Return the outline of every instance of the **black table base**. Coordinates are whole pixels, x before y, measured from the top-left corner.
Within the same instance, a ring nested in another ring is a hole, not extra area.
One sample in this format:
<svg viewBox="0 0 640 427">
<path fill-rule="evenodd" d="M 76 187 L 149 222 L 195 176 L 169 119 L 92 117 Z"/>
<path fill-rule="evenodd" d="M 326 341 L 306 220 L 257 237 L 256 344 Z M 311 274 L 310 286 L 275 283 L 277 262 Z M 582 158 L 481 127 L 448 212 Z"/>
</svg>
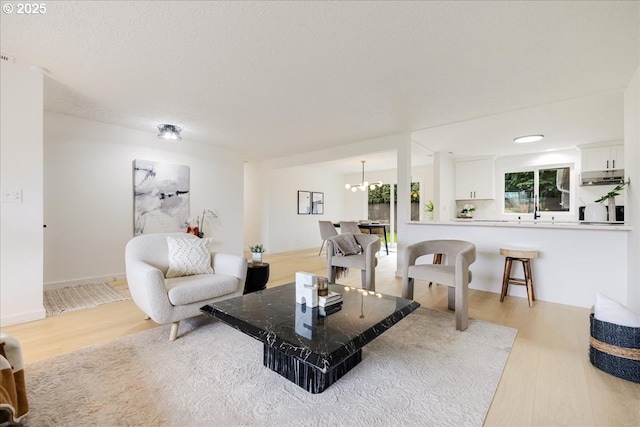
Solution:
<svg viewBox="0 0 640 427">
<path fill-rule="evenodd" d="M 269 276 L 269 263 L 263 263 L 259 264 L 255 263 L 249 263 L 248 266 L 246 279 L 245 283 L 244 294 L 246 294 L 258 291 L 265 290 L 268 282 Z"/>
<path fill-rule="evenodd" d="M 362 360 L 362 351 L 361 348 L 331 369 L 325 372 L 314 366 L 295 356 L 286 354 L 271 346 L 264 344 L 264 353 L 263 362 L 265 366 L 313 394 L 321 393 L 332 384 L 342 377 Z"/>
</svg>

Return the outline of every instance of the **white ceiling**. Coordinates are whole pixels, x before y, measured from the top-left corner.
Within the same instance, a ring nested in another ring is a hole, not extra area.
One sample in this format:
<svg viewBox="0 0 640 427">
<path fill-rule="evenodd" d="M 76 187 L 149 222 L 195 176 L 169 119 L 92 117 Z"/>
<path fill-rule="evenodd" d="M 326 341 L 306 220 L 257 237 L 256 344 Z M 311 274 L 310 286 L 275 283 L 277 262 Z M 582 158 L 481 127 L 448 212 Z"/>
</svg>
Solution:
<svg viewBox="0 0 640 427">
<path fill-rule="evenodd" d="M 524 133 L 545 133 L 545 144 L 556 147 L 622 138 L 622 91 L 639 65 L 639 2 L 594 2 L 401 2 L 391 1 L 321 2 L 292 1 L 276 2 L 133 1 L 81 2 L 47 2 L 45 15 L 0 14 L 0 50 L 25 66 L 36 65 L 46 68 L 45 109 L 152 132 L 158 122 L 170 122 L 184 127 L 183 138 L 241 150 L 261 160 L 413 130 L 413 141 L 431 151 L 452 151 L 457 155 L 502 154 L 540 150 L 543 146 L 513 148 L 512 138 Z M 360 159 L 350 159 L 358 171 Z"/>
</svg>

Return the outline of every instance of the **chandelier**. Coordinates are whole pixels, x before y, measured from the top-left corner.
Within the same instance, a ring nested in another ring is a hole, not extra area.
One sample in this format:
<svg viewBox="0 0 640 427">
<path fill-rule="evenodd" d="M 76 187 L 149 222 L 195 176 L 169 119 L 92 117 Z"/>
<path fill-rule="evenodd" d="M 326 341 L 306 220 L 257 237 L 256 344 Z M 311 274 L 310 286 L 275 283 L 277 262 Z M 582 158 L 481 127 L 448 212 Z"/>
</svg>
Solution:
<svg viewBox="0 0 640 427">
<path fill-rule="evenodd" d="M 351 191 L 355 192 L 359 189 L 364 192 L 369 186 L 369 189 L 373 190 L 377 188 L 383 186 L 381 181 L 374 183 L 369 184 L 365 179 L 365 174 L 364 170 L 365 166 L 365 160 L 361 160 L 362 166 L 362 178 L 361 183 L 357 184 L 346 184 L 345 186 L 346 190 L 351 189 Z"/>
</svg>

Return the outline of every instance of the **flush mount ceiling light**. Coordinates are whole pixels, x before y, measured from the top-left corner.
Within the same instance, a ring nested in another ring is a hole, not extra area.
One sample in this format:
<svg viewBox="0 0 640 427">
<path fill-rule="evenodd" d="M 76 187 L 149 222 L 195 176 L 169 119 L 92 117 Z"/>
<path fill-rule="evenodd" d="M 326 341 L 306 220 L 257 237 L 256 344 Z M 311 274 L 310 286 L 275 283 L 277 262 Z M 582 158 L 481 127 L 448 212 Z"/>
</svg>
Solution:
<svg viewBox="0 0 640 427">
<path fill-rule="evenodd" d="M 535 135 L 528 135 L 515 138 L 514 141 L 516 143 L 527 143 L 536 142 L 542 140 L 545 136 L 541 134 L 537 134 Z"/>
<path fill-rule="evenodd" d="M 159 131 L 158 138 L 169 140 L 178 140 L 176 141 L 182 140 L 180 133 L 183 129 L 179 126 L 171 124 L 158 124 L 157 126 Z"/>
<path fill-rule="evenodd" d="M 351 189 L 351 191 L 355 192 L 359 189 L 364 192 L 369 186 L 369 189 L 373 190 L 378 187 L 382 186 L 381 180 L 376 183 L 369 184 L 365 179 L 365 174 L 364 170 L 365 166 L 365 160 L 361 160 L 362 166 L 362 179 L 361 183 L 357 184 L 346 184 L 345 186 L 346 190 Z"/>
</svg>

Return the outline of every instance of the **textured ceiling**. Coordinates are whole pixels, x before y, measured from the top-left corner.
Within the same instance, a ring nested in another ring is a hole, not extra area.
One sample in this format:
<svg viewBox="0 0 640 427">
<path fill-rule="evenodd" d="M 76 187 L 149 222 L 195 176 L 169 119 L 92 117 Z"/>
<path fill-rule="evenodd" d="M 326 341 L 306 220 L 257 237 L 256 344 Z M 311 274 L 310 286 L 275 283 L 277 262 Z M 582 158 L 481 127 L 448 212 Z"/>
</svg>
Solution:
<svg viewBox="0 0 640 427">
<path fill-rule="evenodd" d="M 456 141 L 441 134 L 442 124 L 454 127 L 461 122 L 592 95 L 618 96 L 638 66 L 639 2 L 367 2 L 214 2 L 196 1 L 50 2 L 44 15 L 1 14 L 0 45 L 2 53 L 14 56 L 17 64 L 43 66 L 49 71 L 45 85 L 45 109 L 153 132 L 157 123 L 166 122 L 182 125 L 185 139 L 234 148 L 261 158 L 271 158 L 396 133 L 421 130 L 413 139 L 430 149 L 474 153 L 467 128 Z"/>
</svg>

